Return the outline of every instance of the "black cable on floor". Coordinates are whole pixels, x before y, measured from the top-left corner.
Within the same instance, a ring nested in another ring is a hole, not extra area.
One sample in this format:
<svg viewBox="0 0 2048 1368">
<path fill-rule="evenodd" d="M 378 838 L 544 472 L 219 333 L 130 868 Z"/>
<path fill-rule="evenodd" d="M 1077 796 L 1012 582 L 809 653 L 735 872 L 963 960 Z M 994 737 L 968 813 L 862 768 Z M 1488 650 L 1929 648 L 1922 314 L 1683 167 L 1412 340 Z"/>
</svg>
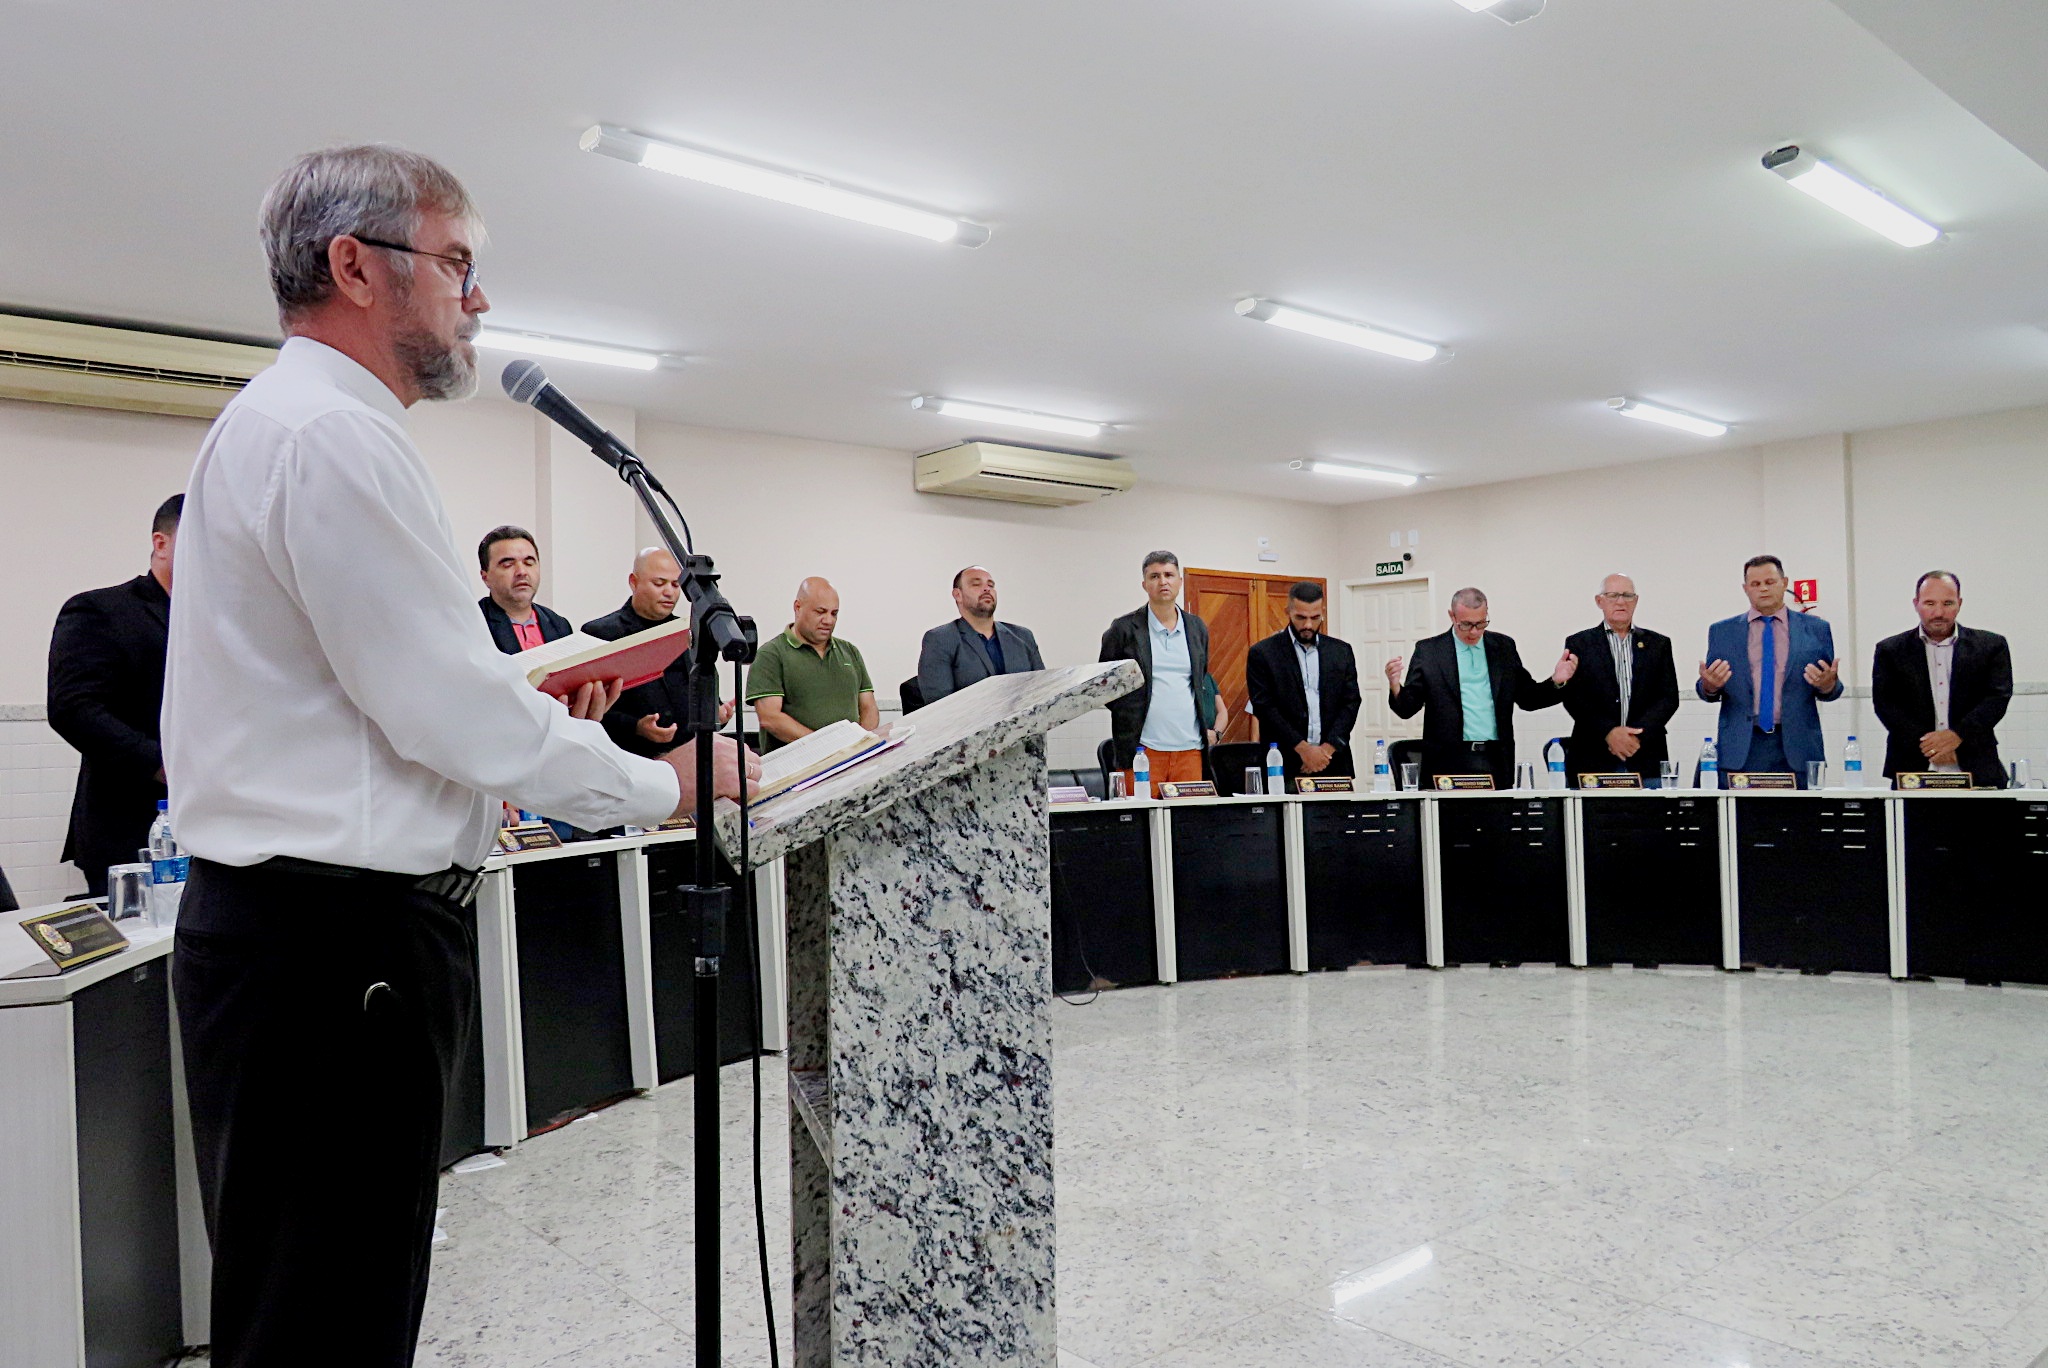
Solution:
<svg viewBox="0 0 2048 1368">
<path fill-rule="evenodd" d="M 765 1221 L 765 1198 L 763 1169 L 761 1057 L 763 1050 L 761 977 L 766 967 L 761 951 L 754 875 L 749 866 L 750 831 L 744 753 L 745 745 L 742 666 L 735 662 L 735 687 L 734 736 L 742 752 L 738 768 L 739 856 L 738 874 L 743 924 L 754 963 L 751 985 L 753 1048 L 751 1053 L 753 1142 L 752 1169 L 758 1261 L 771 1367 L 778 1368 L 780 1364 Z"/>
<path fill-rule="evenodd" d="M 1069 897 L 1066 901 L 1069 922 L 1072 927 L 1076 952 L 1080 958 L 1093 991 L 1085 998 L 1077 999 L 1060 992 L 1055 983 L 1053 991 L 1056 998 L 1067 1005 L 1081 1007 L 1091 1005 L 1101 996 L 1101 988 L 1092 986 L 1101 981 L 1088 960 L 1085 949 L 1085 939 L 1078 918 L 1072 913 L 1073 902 Z M 1065 887 L 1062 864 L 1059 860 L 1052 858 L 1048 847 L 1051 877 L 1061 888 Z"/>
</svg>

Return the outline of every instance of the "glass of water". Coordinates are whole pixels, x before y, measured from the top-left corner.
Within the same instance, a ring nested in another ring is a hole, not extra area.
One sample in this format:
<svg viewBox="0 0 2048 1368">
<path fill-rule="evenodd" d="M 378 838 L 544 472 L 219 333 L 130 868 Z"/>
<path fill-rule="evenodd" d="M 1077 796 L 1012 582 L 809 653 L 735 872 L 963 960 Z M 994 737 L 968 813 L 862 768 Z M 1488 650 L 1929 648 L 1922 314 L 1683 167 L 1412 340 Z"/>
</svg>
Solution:
<svg viewBox="0 0 2048 1368">
<path fill-rule="evenodd" d="M 1400 766 L 1400 773 L 1401 789 L 1411 791 L 1419 789 L 1419 762 L 1403 762 Z"/>
<path fill-rule="evenodd" d="M 1667 759 L 1659 762 L 1660 778 L 1660 787 L 1667 790 L 1682 787 L 1682 762 Z"/>
<path fill-rule="evenodd" d="M 2010 773 L 2011 787 L 2023 789 L 2029 787 L 2031 782 L 2029 761 L 2023 758 L 2013 760 L 2010 764 Z"/>
<path fill-rule="evenodd" d="M 1112 770 L 1109 775 L 1109 783 L 1108 796 L 1112 801 L 1127 798 L 1129 794 L 1125 772 L 1119 770 Z"/>
<path fill-rule="evenodd" d="M 1817 790 L 1826 788 L 1827 766 L 1826 761 L 1809 761 L 1806 767 L 1807 788 L 1811 790 Z"/>
<path fill-rule="evenodd" d="M 1242 794 L 1249 796 L 1259 795 L 1264 792 L 1265 773 L 1260 766 L 1246 766 L 1244 770 Z"/>
<path fill-rule="evenodd" d="M 110 919 L 116 922 L 135 918 L 148 919 L 150 912 L 150 891 L 152 883 L 152 866 L 146 863 L 111 866 L 108 871 L 108 911 Z"/>
</svg>

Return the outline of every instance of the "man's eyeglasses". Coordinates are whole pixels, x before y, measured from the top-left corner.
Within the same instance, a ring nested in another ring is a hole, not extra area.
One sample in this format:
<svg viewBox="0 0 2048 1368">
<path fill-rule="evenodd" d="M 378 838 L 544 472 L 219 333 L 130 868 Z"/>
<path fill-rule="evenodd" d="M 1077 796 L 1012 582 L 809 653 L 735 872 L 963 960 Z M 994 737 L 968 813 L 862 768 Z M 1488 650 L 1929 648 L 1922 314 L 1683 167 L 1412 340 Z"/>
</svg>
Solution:
<svg viewBox="0 0 2048 1368">
<path fill-rule="evenodd" d="M 1454 629 L 1462 632 L 1473 633 L 1485 632 L 1490 626 L 1490 619 L 1473 622 L 1467 622 L 1461 621 L 1453 623 Z"/>
<path fill-rule="evenodd" d="M 477 287 L 479 270 L 477 261 L 473 258 L 429 252 L 406 245 L 372 238 L 356 234 L 348 234 L 365 245 L 411 254 L 430 257 L 460 266 L 464 269 L 459 294 L 466 299 Z"/>
<path fill-rule="evenodd" d="M 1598 596 L 1604 599 L 1619 602 L 1632 602 L 1637 600 L 1639 596 L 1633 592 L 1603 592 Z"/>
</svg>

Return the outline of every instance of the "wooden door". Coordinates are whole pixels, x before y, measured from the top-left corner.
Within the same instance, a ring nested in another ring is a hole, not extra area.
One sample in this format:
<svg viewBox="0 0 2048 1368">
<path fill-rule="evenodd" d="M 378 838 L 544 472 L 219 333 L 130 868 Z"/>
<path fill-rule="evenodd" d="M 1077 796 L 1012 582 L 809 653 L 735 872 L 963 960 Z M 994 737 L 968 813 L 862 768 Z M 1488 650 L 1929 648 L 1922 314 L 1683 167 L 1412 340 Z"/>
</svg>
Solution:
<svg viewBox="0 0 2048 1368">
<path fill-rule="evenodd" d="M 1276 577 L 1265 574 L 1198 569 L 1185 570 L 1183 604 L 1208 626 L 1210 638 L 1210 673 L 1218 683 L 1220 698 L 1230 714 L 1220 740 L 1232 742 L 1257 740 L 1254 721 L 1246 714 L 1245 664 L 1249 646 L 1286 626 L 1288 597 L 1293 584 L 1307 581 L 1325 587 L 1327 608 L 1327 581 L 1318 577 Z"/>
<path fill-rule="evenodd" d="M 1443 630 L 1441 620 L 1431 620 L 1429 581 L 1411 578 L 1346 585 L 1343 609 L 1343 637 L 1354 647 L 1363 702 L 1353 736 L 1354 754 L 1368 753 L 1372 740 L 1414 738 L 1421 736 L 1422 713 L 1405 721 L 1394 716 L 1387 704 L 1384 669 L 1389 658 L 1411 658 L 1415 641 Z"/>
</svg>

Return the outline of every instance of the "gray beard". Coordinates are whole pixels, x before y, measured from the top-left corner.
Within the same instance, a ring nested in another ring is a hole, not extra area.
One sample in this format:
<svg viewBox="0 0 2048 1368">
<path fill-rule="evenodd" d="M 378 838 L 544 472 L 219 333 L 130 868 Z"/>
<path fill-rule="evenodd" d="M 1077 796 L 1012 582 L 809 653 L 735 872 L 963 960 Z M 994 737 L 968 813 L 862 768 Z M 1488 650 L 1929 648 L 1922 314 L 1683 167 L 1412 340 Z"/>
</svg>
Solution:
<svg viewBox="0 0 2048 1368">
<path fill-rule="evenodd" d="M 403 332 L 394 341 L 394 353 L 424 400 L 458 400 L 468 398 L 476 391 L 478 380 L 475 354 L 465 340 L 447 346 L 423 329 Z"/>
</svg>

